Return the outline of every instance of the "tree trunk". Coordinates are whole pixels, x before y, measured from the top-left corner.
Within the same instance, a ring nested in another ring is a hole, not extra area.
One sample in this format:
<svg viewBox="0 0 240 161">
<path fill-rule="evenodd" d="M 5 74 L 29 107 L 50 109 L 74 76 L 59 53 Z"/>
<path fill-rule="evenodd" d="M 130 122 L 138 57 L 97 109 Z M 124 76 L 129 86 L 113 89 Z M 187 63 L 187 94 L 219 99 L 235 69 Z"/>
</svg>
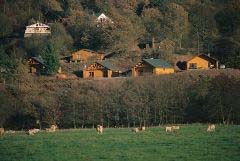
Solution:
<svg viewBox="0 0 240 161">
<path fill-rule="evenodd" d="M 127 123 L 128 121 L 127 125 L 128 123 L 128 129 L 130 126 L 129 117 L 128 110 L 127 113 Z"/>
<path fill-rule="evenodd" d="M 95 122 L 94 118 L 95 120 L 94 116 L 95 118 L 94 114 L 94 112 L 92 116 L 93 116 L 92 124 L 92 128 L 94 128 L 94 120 Z"/>
<path fill-rule="evenodd" d="M 85 120 L 84 119 L 85 113 L 84 112 L 84 108 L 82 111 L 82 128 L 84 128 Z"/>
<path fill-rule="evenodd" d="M 76 129 L 76 113 L 75 102 L 73 105 L 73 114 L 74 112 L 73 123 L 74 129 Z"/>
<path fill-rule="evenodd" d="M 155 39 L 156 38 L 152 37 L 152 48 L 155 49 Z"/>
</svg>

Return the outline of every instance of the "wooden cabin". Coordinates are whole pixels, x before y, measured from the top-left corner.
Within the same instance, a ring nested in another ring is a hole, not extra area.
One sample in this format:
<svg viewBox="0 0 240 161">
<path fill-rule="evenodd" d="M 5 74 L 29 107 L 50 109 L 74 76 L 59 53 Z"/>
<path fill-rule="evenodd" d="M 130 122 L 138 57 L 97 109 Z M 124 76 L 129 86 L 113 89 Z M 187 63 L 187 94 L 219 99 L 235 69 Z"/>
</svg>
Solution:
<svg viewBox="0 0 240 161">
<path fill-rule="evenodd" d="M 187 70 L 196 69 L 209 69 L 218 68 L 218 61 L 215 59 L 205 54 L 200 54 L 202 55 L 195 56 L 195 57 L 191 59 L 186 62 L 186 68 Z"/>
<path fill-rule="evenodd" d="M 29 64 L 29 73 L 31 73 L 40 74 L 45 67 L 44 61 L 41 56 L 37 56 L 39 57 L 31 57 L 28 62 Z"/>
<path fill-rule="evenodd" d="M 92 64 L 87 67 L 83 71 L 83 78 L 104 78 L 104 77 L 106 78 L 117 77 L 119 76 L 121 72 L 118 67 L 114 66 L 113 64 L 108 61 L 104 60 L 105 61 L 99 61 Z"/>
<path fill-rule="evenodd" d="M 104 58 L 104 53 L 100 52 L 96 52 L 91 50 L 86 49 L 82 49 L 76 52 L 72 53 L 70 60 L 72 62 L 80 62 L 92 60 L 90 61 L 96 61 L 103 60 Z"/>
<path fill-rule="evenodd" d="M 159 75 L 163 74 L 167 74 L 174 73 L 174 67 L 173 69 L 172 65 L 165 61 L 160 59 L 143 59 L 142 61 L 135 65 L 132 69 L 132 75 L 133 77 L 146 75 L 151 74 Z"/>
<path fill-rule="evenodd" d="M 24 32 L 24 37 L 30 37 L 34 35 L 47 35 L 51 34 L 51 30 L 50 26 L 47 25 L 42 23 L 37 22 L 37 23 L 27 26 L 26 27 L 25 34 Z"/>
</svg>

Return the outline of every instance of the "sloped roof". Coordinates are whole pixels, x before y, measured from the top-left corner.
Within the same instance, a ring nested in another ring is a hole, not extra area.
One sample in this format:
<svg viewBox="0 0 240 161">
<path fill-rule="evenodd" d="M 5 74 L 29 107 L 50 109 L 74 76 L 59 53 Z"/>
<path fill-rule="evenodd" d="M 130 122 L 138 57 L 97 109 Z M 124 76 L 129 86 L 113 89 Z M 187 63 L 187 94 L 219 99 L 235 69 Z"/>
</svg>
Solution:
<svg viewBox="0 0 240 161">
<path fill-rule="evenodd" d="M 170 68 L 173 68 L 172 65 L 165 61 L 161 59 L 143 59 L 143 61 L 154 67 Z"/>
<path fill-rule="evenodd" d="M 104 52 L 100 51 L 95 51 L 88 49 L 81 49 L 72 53 L 77 53 L 82 51 L 86 51 L 94 54 L 106 54 Z"/>
<path fill-rule="evenodd" d="M 50 27 L 48 25 L 41 23 L 37 23 L 33 24 L 26 27 Z"/>
<path fill-rule="evenodd" d="M 106 60 L 102 60 L 104 61 L 98 61 L 97 63 L 110 70 L 115 71 L 120 71 L 120 68 L 114 65 L 110 62 Z"/>
<path fill-rule="evenodd" d="M 36 57 L 33 57 L 31 58 L 38 62 L 42 64 L 43 65 L 45 65 L 43 58 L 40 56 Z"/>
<path fill-rule="evenodd" d="M 218 60 L 214 58 L 209 55 L 205 54 L 200 54 L 199 57 L 204 59 L 208 59 L 212 61 L 216 61 Z"/>
<path fill-rule="evenodd" d="M 111 22 L 109 23 L 113 23 L 113 21 L 103 13 L 99 16 L 98 16 L 96 21 L 99 22 L 101 22 L 101 19 L 106 19 L 104 20 Z"/>
</svg>

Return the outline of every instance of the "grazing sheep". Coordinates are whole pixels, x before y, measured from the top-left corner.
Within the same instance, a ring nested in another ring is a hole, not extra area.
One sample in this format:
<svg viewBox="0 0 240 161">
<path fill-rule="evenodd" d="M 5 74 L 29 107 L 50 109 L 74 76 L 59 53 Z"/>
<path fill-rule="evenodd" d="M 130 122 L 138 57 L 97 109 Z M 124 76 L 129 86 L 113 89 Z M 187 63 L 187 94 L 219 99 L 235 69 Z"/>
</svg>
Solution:
<svg viewBox="0 0 240 161">
<path fill-rule="evenodd" d="M 132 132 L 136 132 L 135 133 L 139 132 L 139 128 L 134 128 L 133 127 Z"/>
<path fill-rule="evenodd" d="M 147 129 L 145 128 L 147 127 L 143 126 L 138 129 L 141 131 L 145 131 Z"/>
<path fill-rule="evenodd" d="M 0 128 L 0 135 L 3 135 L 4 133 L 4 128 Z"/>
<path fill-rule="evenodd" d="M 103 126 L 99 125 L 97 125 L 96 130 L 98 134 L 102 134 L 103 132 Z"/>
<path fill-rule="evenodd" d="M 46 128 L 46 131 L 49 132 L 55 132 L 58 127 L 56 126 L 58 125 L 51 125 L 50 128 Z"/>
<path fill-rule="evenodd" d="M 207 130 L 207 132 L 211 132 L 215 131 L 215 125 L 213 124 L 209 124 Z"/>
<path fill-rule="evenodd" d="M 29 129 L 27 132 L 28 135 L 33 135 L 41 130 L 39 129 L 33 128 L 35 129 Z"/>
<path fill-rule="evenodd" d="M 17 132 L 13 130 L 12 130 L 8 130 L 4 133 L 9 134 L 13 134 Z"/>
<path fill-rule="evenodd" d="M 171 126 L 167 126 L 165 129 L 166 132 L 172 132 L 173 131 L 173 127 Z"/>
<path fill-rule="evenodd" d="M 172 129 L 175 130 L 179 130 L 180 128 L 180 126 L 172 126 Z"/>
</svg>

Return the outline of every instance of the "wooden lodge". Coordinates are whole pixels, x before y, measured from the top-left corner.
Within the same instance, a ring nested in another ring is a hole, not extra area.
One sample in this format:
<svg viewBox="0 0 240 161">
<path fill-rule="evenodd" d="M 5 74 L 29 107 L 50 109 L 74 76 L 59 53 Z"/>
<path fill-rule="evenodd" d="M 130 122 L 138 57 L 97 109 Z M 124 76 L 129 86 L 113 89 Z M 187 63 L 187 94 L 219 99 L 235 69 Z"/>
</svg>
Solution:
<svg viewBox="0 0 240 161">
<path fill-rule="evenodd" d="M 28 62 L 29 66 L 29 73 L 31 73 L 40 74 L 45 67 L 44 61 L 41 56 L 37 56 L 39 57 L 31 57 Z"/>
<path fill-rule="evenodd" d="M 184 70 L 188 70 L 205 69 L 211 69 L 218 68 L 218 60 L 215 60 L 217 59 L 211 57 L 208 55 L 204 54 L 200 54 L 200 55 L 192 57 L 192 55 L 190 58 L 183 60 L 178 60 L 177 65 L 179 69 Z"/>
<path fill-rule="evenodd" d="M 121 72 L 118 67 L 115 66 L 111 63 L 109 61 L 103 60 L 104 61 L 99 61 L 92 64 L 87 67 L 83 71 L 83 78 L 104 78 L 104 77 L 106 78 L 117 77 L 119 76 Z"/>
<path fill-rule="evenodd" d="M 165 61 L 160 59 L 143 59 L 142 61 L 135 65 L 132 69 L 132 75 L 133 77 L 146 75 L 151 74 L 159 75 L 163 74 L 167 74 L 174 73 L 174 67 L 173 69 L 172 65 Z"/>
<path fill-rule="evenodd" d="M 92 61 L 96 61 L 103 60 L 104 58 L 104 53 L 100 52 L 96 52 L 91 50 L 86 49 L 82 49 L 76 52 L 73 52 L 70 57 L 69 61 L 73 62 L 77 62 Z"/>
<path fill-rule="evenodd" d="M 24 37 L 30 37 L 34 35 L 47 35 L 51 34 L 51 31 L 50 26 L 47 25 L 42 23 L 37 22 L 37 23 L 27 26 L 26 27 L 25 34 L 24 32 Z"/>
</svg>

